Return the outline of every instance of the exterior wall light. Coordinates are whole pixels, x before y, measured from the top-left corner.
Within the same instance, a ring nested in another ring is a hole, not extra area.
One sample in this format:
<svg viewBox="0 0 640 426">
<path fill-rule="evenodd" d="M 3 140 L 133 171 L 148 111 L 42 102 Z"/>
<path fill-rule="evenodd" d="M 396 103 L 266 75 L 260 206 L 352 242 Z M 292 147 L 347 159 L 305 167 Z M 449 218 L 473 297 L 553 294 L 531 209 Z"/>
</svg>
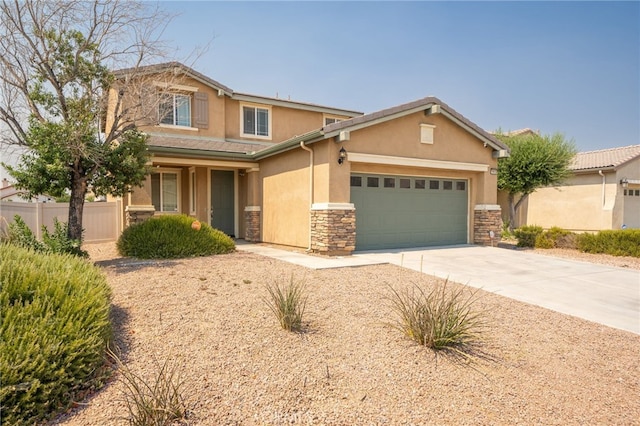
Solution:
<svg viewBox="0 0 640 426">
<path fill-rule="evenodd" d="M 629 183 L 627 178 L 625 177 L 620 180 L 620 184 L 624 189 L 628 188 Z"/>
<path fill-rule="evenodd" d="M 347 151 L 342 147 L 339 152 L 338 164 L 343 164 L 343 163 L 347 157 Z"/>
</svg>

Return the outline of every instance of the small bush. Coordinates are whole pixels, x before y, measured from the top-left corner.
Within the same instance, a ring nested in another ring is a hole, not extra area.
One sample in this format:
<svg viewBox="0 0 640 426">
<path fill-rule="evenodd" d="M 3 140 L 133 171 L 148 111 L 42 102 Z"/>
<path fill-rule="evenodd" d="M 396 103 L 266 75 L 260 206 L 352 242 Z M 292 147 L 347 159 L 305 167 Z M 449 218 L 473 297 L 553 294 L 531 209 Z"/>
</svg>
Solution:
<svg viewBox="0 0 640 426">
<path fill-rule="evenodd" d="M 535 247 L 544 249 L 559 248 L 563 248 L 576 249 L 576 234 L 558 227 L 553 227 L 546 231 L 545 231 L 537 236 L 535 242 Z"/>
<path fill-rule="evenodd" d="M 484 321 L 482 313 L 474 311 L 473 306 L 477 299 L 477 290 L 472 291 L 467 294 L 464 287 L 454 290 L 448 290 L 446 281 L 441 285 L 437 285 L 427 292 L 416 284 L 410 289 L 400 291 L 391 288 L 390 302 L 397 319 L 392 325 L 411 339 L 418 343 L 434 350 L 449 349 L 464 352 L 465 347 L 478 342 L 481 338 L 481 333 L 484 326 Z"/>
<path fill-rule="evenodd" d="M 134 372 L 119 359 L 114 353 L 110 351 L 110 356 L 113 358 L 120 373 L 120 380 L 124 385 L 124 399 L 129 417 L 127 419 L 130 425 L 139 426 L 147 426 L 151 425 L 158 426 L 171 425 L 178 421 L 186 419 L 187 415 L 187 408 L 182 393 L 182 388 L 185 383 L 180 380 L 176 365 L 170 366 L 167 360 L 161 365 L 157 365 L 157 372 L 153 380 L 146 380 Z"/>
<path fill-rule="evenodd" d="M 543 228 L 539 226 L 533 225 L 526 225 L 528 226 L 523 226 L 514 230 L 514 235 L 518 240 L 517 247 L 535 247 L 536 238 L 543 232 Z"/>
<path fill-rule="evenodd" d="M 636 229 L 629 229 L 627 230 L 609 230 L 601 231 L 596 234 L 585 233 L 578 236 L 578 249 L 584 252 L 593 253 L 602 253 L 617 256 L 625 256 L 640 257 L 640 230 Z"/>
<path fill-rule="evenodd" d="M 110 304 L 110 290 L 105 278 L 97 268 L 87 262 L 69 255 L 44 254 L 9 244 L 0 244 L 0 336 L 0 406 L 3 424 L 17 425 L 38 423 L 70 405 L 73 400 L 81 398 L 84 392 L 97 386 L 104 377 L 99 373 L 103 364 L 106 345 L 111 336 L 109 316 Z"/>
<path fill-rule="evenodd" d="M 42 226 L 42 241 L 38 241 L 35 235 L 18 214 L 16 215 L 13 222 L 9 225 L 7 241 L 12 244 L 39 252 L 46 253 L 69 254 L 80 257 L 88 257 L 88 253 L 81 249 L 81 241 L 68 238 L 68 223 L 60 222 L 54 217 L 54 230 L 51 234 L 45 225 Z"/>
<path fill-rule="evenodd" d="M 197 230 L 192 228 L 193 218 L 183 215 L 165 215 L 152 218 L 144 222 L 132 225 L 125 229 L 119 238 L 116 244 L 119 253 L 124 256 L 146 259 L 171 259 L 213 255 L 232 252 L 235 248 L 235 243 L 229 236 L 205 223 L 201 223 L 201 229 Z"/>
<path fill-rule="evenodd" d="M 302 327 L 302 320 L 307 301 L 307 297 L 305 293 L 305 285 L 300 282 L 296 282 L 292 276 L 288 283 L 278 284 L 267 284 L 266 287 L 268 293 L 268 297 L 263 299 L 264 301 L 274 314 L 278 320 L 282 328 L 288 331 L 300 331 Z"/>
</svg>

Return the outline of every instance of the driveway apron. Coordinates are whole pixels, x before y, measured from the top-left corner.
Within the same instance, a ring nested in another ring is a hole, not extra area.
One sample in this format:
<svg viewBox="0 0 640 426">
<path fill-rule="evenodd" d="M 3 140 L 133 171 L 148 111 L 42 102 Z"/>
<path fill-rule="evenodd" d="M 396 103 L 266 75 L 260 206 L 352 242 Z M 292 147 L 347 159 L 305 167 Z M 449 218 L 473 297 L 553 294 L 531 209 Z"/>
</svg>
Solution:
<svg viewBox="0 0 640 426">
<path fill-rule="evenodd" d="M 620 329 L 640 334 L 640 271 L 548 256 L 518 250 L 467 245 L 435 248 L 358 252 L 354 256 L 379 262 L 383 261 L 478 288 L 510 298 Z"/>
</svg>

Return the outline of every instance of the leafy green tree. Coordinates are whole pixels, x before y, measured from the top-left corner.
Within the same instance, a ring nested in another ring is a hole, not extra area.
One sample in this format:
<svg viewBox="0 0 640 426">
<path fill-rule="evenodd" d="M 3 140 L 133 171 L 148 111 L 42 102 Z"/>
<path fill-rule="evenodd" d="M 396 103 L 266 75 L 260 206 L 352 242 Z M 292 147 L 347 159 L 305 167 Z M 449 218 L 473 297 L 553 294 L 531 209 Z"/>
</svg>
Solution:
<svg viewBox="0 0 640 426">
<path fill-rule="evenodd" d="M 98 195 L 122 195 L 145 180 L 147 159 L 146 135 L 136 129 L 136 120 L 140 112 L 131 101 L 126 109 L 122 100 L 126 96 L 133 100 L 138 89 L 132 82 L 136 80 L 118 81 L 115 100 L 110 100 L 112 114 L 107 118 L 108 94 L 116 82 L 109 66 L 131 65 L 129 76 L 134 75 L 142 61 L 156 54 L 159 41 L 156 37 L 168 18 L 150 10 L 146 4 L 126 1 L 57 1 L 2 1 L 0 8 L 0 128 L 4 130 L 0 135 L 3 146 L 19 146 L 27 149 L 17 166 L 3 165 L 16 180 L 16 186 L 32 195 L 48 193 L 56 198 L 70 192 L 68 219 L 68 235 L 70 239 L 82 240 L 82 220 L 85 197 L 89 189 Z"/>
<path fill-rule="evenodd" d="M 511 232 L 517 226 L 516 219 L 516 213 L 521 205 L 536 189 L 547 186 L 559 184 L 565 180 L 570 174 L 569 166 L 576 153 L 576 149 L 573 141 L 567 141 L 562 134 L 557 133 L 543 136 L 529 133 L 515 136 L 509 136 L 502 134 L 495 135 L 510 147 L 510 157 L 499 160 L 498 175 L 498 189 L 508 192 L 509 216 L 509 225 Z"/>
</svg>

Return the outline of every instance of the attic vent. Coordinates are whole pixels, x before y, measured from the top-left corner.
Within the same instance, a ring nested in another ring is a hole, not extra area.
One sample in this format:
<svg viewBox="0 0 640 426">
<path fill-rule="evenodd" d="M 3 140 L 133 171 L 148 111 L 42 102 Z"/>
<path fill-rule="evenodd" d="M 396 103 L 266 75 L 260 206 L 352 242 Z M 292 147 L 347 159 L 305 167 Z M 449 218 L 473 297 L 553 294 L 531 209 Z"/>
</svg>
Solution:
<svg viewBox="0 0 640 426">
<path fill-rule="evenodd" d="M 436 126 L 428 124 L 420 124 L 420 142 L 424 144 L 433 144 L 434 142 L 434 130 Z"/>
</svg>

